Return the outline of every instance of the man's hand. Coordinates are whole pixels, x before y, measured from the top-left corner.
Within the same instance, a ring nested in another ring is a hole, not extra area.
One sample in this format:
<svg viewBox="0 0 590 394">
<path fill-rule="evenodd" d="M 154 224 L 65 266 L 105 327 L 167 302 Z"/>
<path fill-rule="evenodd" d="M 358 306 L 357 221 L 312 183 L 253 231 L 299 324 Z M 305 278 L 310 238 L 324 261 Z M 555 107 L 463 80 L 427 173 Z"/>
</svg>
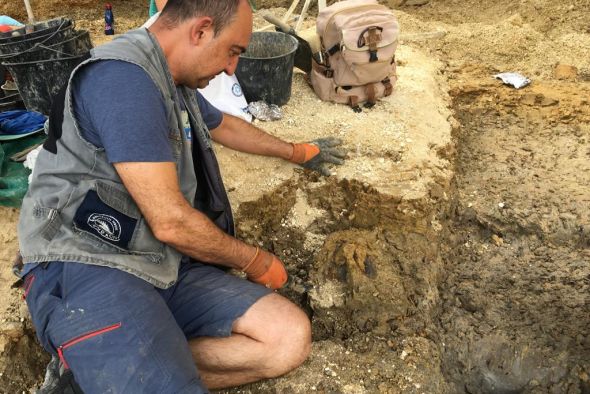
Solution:
<svg viewBox="0 0 590 394">
<path fill-rule="evenodd" d="M 343 143 L 340 139 L 332 137 L 313 140 L 309 143 L 293 144 L 293 154 L 290 160 L 291 162 L 302 165 L 303 167 L 317 171 L 326 176 L 332 175 L 326 165 L 329 163 L 340 165 L 344 163 L 343 159 L 346 157 L 346 150 L 339 146 Z"/>
<path fill-rule="evenodd" d="M 272 289 L 279 289 L 287 282 L 287 273 L 282 262 L 274 255 L 261 249 L 257 248 L 256 253 L 250 262 L 241 270 L 247 274 L 248 280 L 265 286 Z"/>
</svg>

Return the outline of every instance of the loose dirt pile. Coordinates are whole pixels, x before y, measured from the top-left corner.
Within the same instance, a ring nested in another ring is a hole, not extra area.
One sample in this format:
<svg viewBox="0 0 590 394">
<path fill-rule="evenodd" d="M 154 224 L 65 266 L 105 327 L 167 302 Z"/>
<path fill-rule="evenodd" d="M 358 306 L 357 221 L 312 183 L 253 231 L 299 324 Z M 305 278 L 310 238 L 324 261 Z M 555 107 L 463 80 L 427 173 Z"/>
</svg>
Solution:
<svg viewBox="0 0 590 394">
<path fill-rule="evenodd" d="M 294 142 L 330 135 L 341 137 L 351 157 L 328 178 L 300 170 L 282 161 L 250 156 L 218 147 L 221 166 L 236 211 L 240 237 L 274 251 L 287 263 L 291 281 L 282 293 L 302 306 L 312 318 L 314 345 L 311 357 L 300 369 L 282 378 L 236 389 L 227 392 L 328 393 L 590 393 L 590 193 L 587 186 L 590 180 L 590 2 L 581 0 L 564 3 L 541 0 L 481 2 L 470 0 L 434 0 L 421 7 L 405 6 L 411 2 L 393 0 L 404 33 L 398 59 L 400 78 L 396 94 L 358 115 L 343 106 L 319 102 L 300 74 L 294 75 L 293 94 L 280 122 L 260 124 L 271 133 Z M 18 289 L 10 289 L 12 278 L 9 263 L 17 247 L 15 228 L 17 210 L 1 209 L 0 258 L 0 392 L 12 393 L 30 389 L 40 382 L 47 358 L 38 346 Z M 59 3 L 52 0 L 34 5 L 40 19 L 65 14 L 77 19 L 78 26 L 92 31 L 95 44 L 102 42 L 102 9 L 89 1 Z M 139 26 L 147 16 L 146 5 L 135 1 L 114 1 L 118 31 Z M 502 71 L 519 71 L 533 79 L 532 85 L 519 91 L 503 85 L 491 76 Z M 23 18 L 25 9 L 13 1 L 0 5 L 0 12 Z M 286 2 L 264 1 L 257 6 L 286 7 Z"/>
</svg>

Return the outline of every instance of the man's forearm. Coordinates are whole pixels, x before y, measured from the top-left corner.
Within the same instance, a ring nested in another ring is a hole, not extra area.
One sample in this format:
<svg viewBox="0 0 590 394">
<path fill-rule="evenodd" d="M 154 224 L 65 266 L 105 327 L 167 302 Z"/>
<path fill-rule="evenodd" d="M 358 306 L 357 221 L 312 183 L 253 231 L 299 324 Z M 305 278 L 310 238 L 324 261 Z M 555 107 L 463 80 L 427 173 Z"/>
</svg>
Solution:
<svg viewBox="0 0 590 394">
<path fill-rule="evenodd" d="M 175 224 L 170 225 L 170 231 L 166 237 L 165 242 L 179 251 L 184 254 L 206 263 L 213 263 L 237 269 L 243 269 L 256 253 L 256 248 L 244 243 L 220 230 L 207 216 L 200 212 L 193 209 L 186 209 L 186 213 L 182 214 L 182 219 Z"/>
<path fill-rule="evenodd" d="M 255 254 L 256 249 L 228 235 L 222 231 L 204 214 L 196 210 L 189 204 L 181 193 L 178 185 L 175 164 L 171 162 L 161 163 L 115 163 L 115 168 L 145 217 L 156 238 L 185 254 L 204 262 L 218 264 L 238 269 L 245 267 Z"/>
<path fill-rule="evenodd" d="M 267 156 L 282 158 L 286 160 L 290 160 L 293 154 L 293 145 L 269 134 L 241 119 L 225 113 L 222 122 L 217 128 L 211 131 L 213 140 L 225 146 L 238 151 Z"/>
</svg>

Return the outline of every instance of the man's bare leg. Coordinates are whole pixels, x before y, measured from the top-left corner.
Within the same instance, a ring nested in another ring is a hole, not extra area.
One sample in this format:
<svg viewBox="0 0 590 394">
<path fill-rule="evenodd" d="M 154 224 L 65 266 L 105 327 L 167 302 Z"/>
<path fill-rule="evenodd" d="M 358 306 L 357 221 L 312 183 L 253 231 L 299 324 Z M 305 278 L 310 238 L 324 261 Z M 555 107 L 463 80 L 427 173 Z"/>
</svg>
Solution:
<svg viewBox="0 0 590 394">
<path fill-rule="evenodd" d="M 302 310 L 282 296 L 273 293 L 260 299 L 241 317 L 234 322 L 231 337 L 221 338 L 204 337 L 190 340 L 189 344 L 204 384 L 211 389 L 216 389 L 236 386 L 282 375 L 299 366 L 307 357 L 311 348 L 311 329 L 309 320 Z"/>
</svg>

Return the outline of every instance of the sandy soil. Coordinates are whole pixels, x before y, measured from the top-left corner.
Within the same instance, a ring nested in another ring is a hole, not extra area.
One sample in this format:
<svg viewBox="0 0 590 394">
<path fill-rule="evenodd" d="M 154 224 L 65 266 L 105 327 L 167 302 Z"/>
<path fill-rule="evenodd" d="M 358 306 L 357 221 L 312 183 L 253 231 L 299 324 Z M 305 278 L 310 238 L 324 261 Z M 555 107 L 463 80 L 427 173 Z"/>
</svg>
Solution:
<svg viewBox="0 0 590 394">
<path fill-rule="evenodd" d="M 590 180 L 590 1 L 574 0 L 566 3 L 541 0 L 481 2 L 473 0 L 434 0 L 421 7 L 410 6 L 412 1 L 391 0 L 402 26 L 403 36 L 398 57 L 399 81 L 395 95 L 359 115 L 342 106 L 319 102 L 300 74 L 295 74 L 292 97 L 281 121 L 261 125 L 271 133 L 296 142 L 333 134 L 343 139 L 351 157 L 329 179 L 305 172 L 285 162 L 240 154 L 218 146 L 220 162 L 237 216 L 240 237 L 271 249 L 286 261 L 292 280 L 282 293 L 301 305 L 312 318 L 314 341 L 312 356 L 301 368 L 282 378 L 232 390 L 227 392 L 324 393 L 590 393 L 590 221 L 588 184 Z M 10 261 L 17 248 L 15 229 L 18 210 L 0 209 L 0 371 L 0 392 L 12 393 L 30 390 L 41 380 L 46 357 L 38 346 L 19 289 L 12 289 Z M 33 5 L 40 19 L 64 14 L 78 19 L 77 26 L 91 30 L 95 44 L 102 43 L 102 8 L 89 1 L 58 2 L 51 0 Z M 143 2 L 113 1 L 118 32 L 138 26 L 148 16 Z M 519 71 L 534 79 L 531 86 L 517 91 L 491 78 L 500 71 Z M 26 12 L 17 0 L 0 3 L 0 12 L 23 18 Z M 264 1 L 259 6 L 285 7 L 287 2 Z M 561 73 L 558 64 L 576 66 Z"/>
</svg>

